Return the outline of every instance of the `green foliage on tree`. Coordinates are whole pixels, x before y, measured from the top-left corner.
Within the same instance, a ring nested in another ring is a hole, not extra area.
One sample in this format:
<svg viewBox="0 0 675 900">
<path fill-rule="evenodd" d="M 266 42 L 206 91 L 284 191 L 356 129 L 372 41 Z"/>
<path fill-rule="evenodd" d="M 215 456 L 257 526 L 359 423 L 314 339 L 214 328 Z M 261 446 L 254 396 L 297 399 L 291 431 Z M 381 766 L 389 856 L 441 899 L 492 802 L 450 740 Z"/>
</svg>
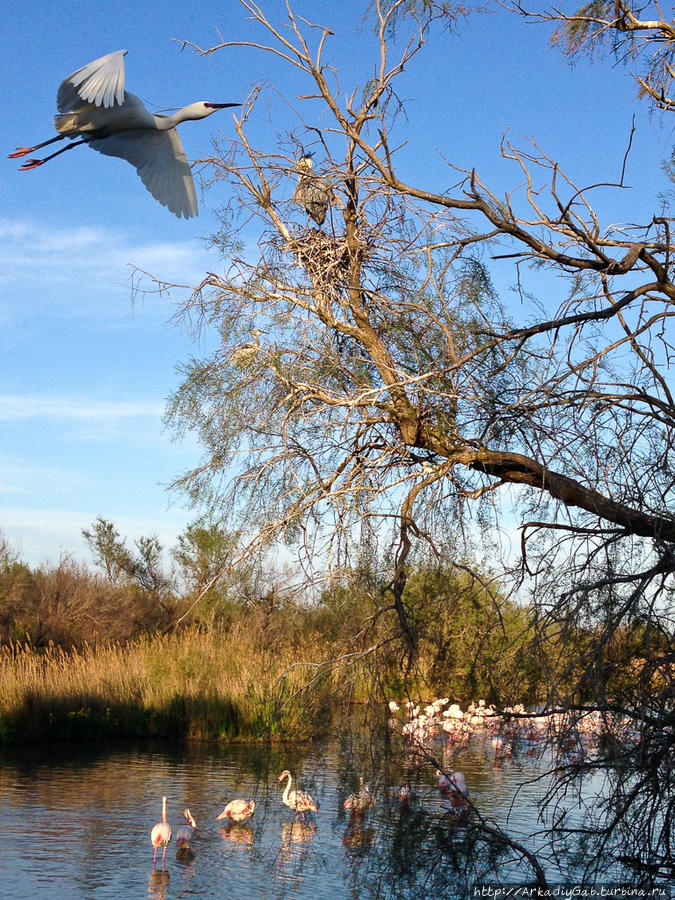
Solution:
<svg viewBox="0 0 675 900">
<path fill-rule="evenodd" d="M 237 543 L 236 536 L 227 534 L 216 524 L 205 525 L 192 522 L 178 538 L 176 547 L 172 549 L 172 554 L 189 589 L 193 591 L 200 591 L 216 579 L 225 570 L 231 559 Z"/>
<path fill-rule="evenodd" d="M 130 552 L 113 523 L 98 516 L 90 531 L 83 528 L 82 534 L 92 553 L 95 563 L 103 569 L 111 586 L 118 586 L 122 584 L 136 584 L 141 590 L 151 597 L 165 613 L 169 613 L 172 602 L 172 579 L 164 571 L 162 556 L 163 549 L 156 535 L 142 536 L 135 541 L 136 553 Z"/>
<path fill-rule="evenodd" d="M 90 530 L 83 529 L 82 534 L 93 555 L 94 562 L 104 570 L 110 585 L 114 586 L 124 579 L 130 577 L 134 567 L 131 555 L 125 545 L 124 541 L 113 523 L 101 517 L 97 517 Z"/>
</svg>

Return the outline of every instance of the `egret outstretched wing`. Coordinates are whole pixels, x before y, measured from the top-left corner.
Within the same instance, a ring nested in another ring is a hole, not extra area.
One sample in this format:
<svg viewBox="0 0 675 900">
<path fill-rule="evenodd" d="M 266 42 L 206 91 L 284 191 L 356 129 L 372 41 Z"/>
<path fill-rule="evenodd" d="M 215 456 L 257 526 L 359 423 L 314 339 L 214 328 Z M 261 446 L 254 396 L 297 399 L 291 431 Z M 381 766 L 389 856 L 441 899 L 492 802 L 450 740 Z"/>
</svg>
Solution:
<svg viewBox="0 0 675 900">
<path fill-rule="evenodd" d="M 103 154 L 125 159 L 135 167 L 144 184 L 153 197 L 177 216 L 189 218 L 198 214 L 198 204 L 190 167 L 180 139 L 175 129 L 183 122 L 203 119 L 222 109 L 241 105 L 229 102 L 197 101 L 182 107 L 170 115 L 151 114 L 138 96 L 125 91 L 124 57 L 127 50 L 119 50 L 91 62 L 72 73 L 59 86 L 57 94 L 58 113 L 54 118 L 57 135 L 30 146 L 19 146 L 8 158 L 16 159 L 27 157 L 37 150 L 67 139 L 67 144 L 41 158 L 27 158 L 20 168 L 20 172 L 32 170 L 77 147 L 87 144 Z"/>
<path fill-rule="evenodd" d="M 57 109 L 61 112 L 72 112 L 84 102 L 107 108 L 124 103 L 125 79 L 124 60 L 127 50 L 119 50 L 92 61 L 69 75 L 61 84 L 57 93 Z"/>
<path fill-rule="evenodd" d="M 198 204 L 191 171 L 187 158 L 178 134 L 175 129 L 164 131 L 152 131 L 145 129 L 130 129 L 96 140 L 89 141 L 89 146 L 104 154 L 125 159 L 135 167 L 145 186 L 155 199 L 179 217 L 189 218 L 198 214 Z"/>
</svg>

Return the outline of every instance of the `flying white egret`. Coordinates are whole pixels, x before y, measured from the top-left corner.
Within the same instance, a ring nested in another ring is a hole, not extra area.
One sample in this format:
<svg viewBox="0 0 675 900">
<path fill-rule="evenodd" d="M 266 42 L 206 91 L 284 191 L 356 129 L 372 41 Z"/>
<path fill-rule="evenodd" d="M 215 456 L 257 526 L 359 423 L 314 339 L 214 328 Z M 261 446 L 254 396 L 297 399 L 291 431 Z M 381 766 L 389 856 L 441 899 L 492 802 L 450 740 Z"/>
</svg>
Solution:
<svg viewBox="0 0 675 900">
<path fill-rule="evenodd" d="M 20 147 L 8 157 L 17 159 L 64 138 L 77 140 L 42 159 L 28 159 L 20 169 L 25 171 L 35 168 L 66 151 L 85 143 L 102 154 L 125 159 L 135 167 L 144 184 L 153 197 L 177 216 L 187 218 L 197 215 L 198 206 L 192 174 L 176 128 L 181 122 L 205 118 L 220 109 L 241 105 L 237 103 L 196 102 L 182 108 L 172 115 L 151 114 L 138 97 L 125 91 L 124 57 L 128 51 L 119 50 L 91 62 L 69 75 L 61 84 L 57 93 L 58 114 L 54 117 L 57 136 L 31 147 Z"/>
</svg>

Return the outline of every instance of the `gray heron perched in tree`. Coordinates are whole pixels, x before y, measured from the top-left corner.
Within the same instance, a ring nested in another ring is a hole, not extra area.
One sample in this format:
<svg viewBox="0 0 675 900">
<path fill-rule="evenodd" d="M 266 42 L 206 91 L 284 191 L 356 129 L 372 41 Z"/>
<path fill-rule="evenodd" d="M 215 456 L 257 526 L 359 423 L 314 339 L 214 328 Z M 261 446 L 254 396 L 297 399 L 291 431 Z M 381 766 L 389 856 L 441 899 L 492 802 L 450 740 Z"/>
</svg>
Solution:
<svg viewBox="0 0 675 900">
<path fill-rule="evenodd" d="M 236 366 L 241 369 L 247 369 L 256 359 L 260 351 L 260 335 L 266 332 L 254 327 L 251 331 L 252 340 L 240 345 L 233 350 L 230 356 L 230 361 Z"/>
<path fill-rule="evenodd" d="M 331 197 L 330 189 L 326 181 L 312 173 L 313 164 L 311 154 L 303 154 L 297 161 L 296 168 L 298 175 L 298 183 L 294 195 L 294 199 L 307 213 L 317 225 L 321 226 L 325 220 Z"/>
</svg>

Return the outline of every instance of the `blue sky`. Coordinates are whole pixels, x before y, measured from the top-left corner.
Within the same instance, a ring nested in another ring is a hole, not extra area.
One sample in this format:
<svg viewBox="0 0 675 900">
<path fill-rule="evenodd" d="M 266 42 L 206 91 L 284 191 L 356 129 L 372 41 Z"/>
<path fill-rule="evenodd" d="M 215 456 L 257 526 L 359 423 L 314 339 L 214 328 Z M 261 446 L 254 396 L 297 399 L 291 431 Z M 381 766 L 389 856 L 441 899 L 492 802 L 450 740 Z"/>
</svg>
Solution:
<svg viewBox="0 0 675 900">
<path fill-rule="evenodd" d="M 89 560 L 80 532 L 99 515 L 114 521 L 124 536 L 156 533 L 167 546 L 196 514 L 166 492 L 164 485 L 199 458 L 199 446 L 189 438 L 176 444 L 162 427 L 163 404 L 178 382 L 175 366 L 203 348 L 169 321 L 181 294 L 132 295 L 133 267 L 181 284 L 198 283 L 205 271 L 219 271 L 225 264 L 204 240 L 217 228 L 214 212 L 228 199 L 217 185 L 200 197 L 200 217 L 188 221 L 176 219 L 147 193 L 130 165 L 81 147 L 32 172 L 18 173 L 19 160 L 5 160 L 1 168 L 0 260 L 0 529 L 31 565 L 57 561 L 62 551 Z M 581 184 L 618 179 L 634 112 L 637 128 L 627 172 L 632 191 L 595 194 L 612 222 L 649 219 L 667 185 L 659 166 L 672 149 L 672 131 L 634 99 L 635 89 L 625 68 L 581 61 L 573 67 L 548 46 L 549 29 L 530 26 L 496 8 L 493 15 L 474 17 L 455 34 L 437 33 L 430 47 L 410 65 L 398 87 L 407 109 L 396 134 L 409 143 L 401 157 L 405 176 L 436 189 L 449 180 L 441 155 L 465 169 L 476 166 L 485 181 L 503 192 L 521 180 L 499 157 L 499 143 L 506 128 L 521 146 L 530 135 Z M 112 50 L 126 48 L 127 88 L 155 107 L 180 106 L 197 100 L 238 101 L 264 76 L 294 98 L 304 88 L 287 68 L 249 49 L 227 49 L 206 60 L 181 49 L 175 38 L 207 46 L 218 42 L 218 31 L 228 38 L 258 38 L 237 0 L 204 1 L 196 6 L 178 2 L 54 3 L 26 0 L 11 3 L 4 19 L 2 75 L 5 86 L 4 154 L 51 136 L 57 86 L 72 70 Z M 342 68 L 343 87 L 364 82 L 370 73 L 373 37 L 359 25 L 356 3 L 302 1 L 295 8 L 310 19 L 332 25 L 334 32 L 325 57 Z M 256 143 L 274 150 L 279 135 L 296 124 L 281 103 L 261 104 L 249 128 Z M 180 128 L 189 159 L 210 154 L 212 135 L 232 133 L 230 111 Z M 261 3 L 273 20 L 284 21 L 282 0 Z M 506 290 L 511 274 L 495 271 L 496 284 Z"/>
</svg>

